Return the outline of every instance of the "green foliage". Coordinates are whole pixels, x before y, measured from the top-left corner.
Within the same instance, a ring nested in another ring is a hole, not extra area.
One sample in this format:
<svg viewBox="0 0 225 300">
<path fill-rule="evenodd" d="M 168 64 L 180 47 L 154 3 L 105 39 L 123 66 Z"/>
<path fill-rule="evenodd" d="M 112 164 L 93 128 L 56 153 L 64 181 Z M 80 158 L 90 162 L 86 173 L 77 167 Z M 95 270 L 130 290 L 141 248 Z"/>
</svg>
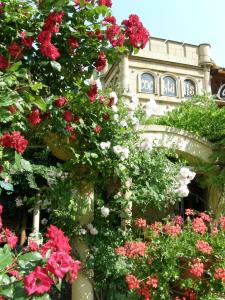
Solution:
<svg viewBox="0 0 225 300">
<path fill-rule="evenodd" d="M 173 163 L 167 156 L 167 152 L 163 150 L 153 149 L 150 153 L 147 151 L 137 151 L 132 158 L 130 162 L 130 174 L 131 174 L 133 183 L 131 188 L 132 194 L 131 199 L 132 203 L 138 207 L 143 211 L 150 208 L 155 208 L 161 210 L 165 209 L 171 206 L 176 203 L 179 199 L 175 193 L 175 189 L 177 184 L 180 165 L 179 160 L 177 163 Z"/>
<path fill-rule="evenodd" d="M 178 128 L 183 129 L 189 132 L 193 133 L 198 136 L 203 137 L 214 143 L 219 142 L 225 138 L 225 107 L 219 108 L 215 100 L 211 97 L 207 95 L 202 96 L 196 96 L 193 98 L 184 102 L 175 109 L 170 112 L 164 116 L 157 119 L 156 118 L 152 118 L 146 121 L 146 124 L 153 124 L 164 125 Z"/>
</svg>

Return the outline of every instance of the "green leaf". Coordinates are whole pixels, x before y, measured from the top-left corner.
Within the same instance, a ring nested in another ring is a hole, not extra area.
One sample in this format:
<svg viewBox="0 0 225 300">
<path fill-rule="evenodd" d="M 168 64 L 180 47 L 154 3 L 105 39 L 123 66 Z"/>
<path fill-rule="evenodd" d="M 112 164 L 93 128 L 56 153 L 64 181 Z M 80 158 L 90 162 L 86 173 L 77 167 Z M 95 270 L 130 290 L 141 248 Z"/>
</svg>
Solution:
<svg viewBox="0 0 225 300">
<path fill-rule="evenodd" d="M 36 296 L 31 299 L 33 300 L 51 300 L 50 296 L 48 295 L 50 294 L 45 294 L 41 296 Z"/>
<path fill-rule="evenodd" d="M 4 249 L 0 249 L 0 270 L 4 270 L 6 266 L 8 266 L 12 264 L 13 260 L 13 254 L 12 252 L 8 253 L 4 253 L 4 251 L 3 251 Z"/>
<path fill-rule="evenodd" d="M 9 183 L 2 181 L 0 181 L 0 187 L 8 191 L 13 191 L 14 189 L 13 190 L 13 185 Z"/>
<path fill-rule="evenodd" d="M 22 158 L 20 154 L 19 153 L 15 151 L 15 160 L 17 168 L 20 169 L 21 167 L 21 158 Z"/>
<path fill-rule="evenodd" d="M 43 88 L 44 87 L 45 87 L 47 86 L 41 83 L 42 82 L 38 82 L 34 84 L 30 84 L 31 89 L 34 91 L 36 91 Z"/>
<path fill-rule="evenodd" d="M 0 286 L 4 285 L 8 285 L 10 283 L 10 279 L 8 275 L 4 274 L 0 274 Z"/>
<path fill-rule="evenodd" d="M 53 69 L 54 69 L 60 72 L 62 67 L 61 64 L 55 61 L 51 61 L 51 63 L 50 63 Z"/>
<path fill-rule="evenodd" d="M 0 295 L 4 296 L 8 298 L 13 299 L 13 285 L 8 285 L 5 287 L 1 287 L 0 290 Z"/>
<path fill-rule="evenodd" d="M 18 261 L 19 265 L 22 261 L 22 263 L 25 262 L 33 262 L 38 261 L 43 259 L 42 255 L 40 254 L 42 253 L 36 252 L 29 252 L 31 253 L 27 253 L 23 255 L 21 255 L 18 259 Z"/>
<path fill-rule="evenodd" d="M 29 161 L 25 160 L 26 159 L 21 159 L 21 166 L 25 171 L 32 172 L 32 167 Z"/>
<path fill-rule="evenodd" d="M 14 72 L 17 71 L 22 64 L 22 63 L 23 62 L 19 61 L 15 63 L 6 71 Z"/>
<path fill-rule="evenodd" d="M 39 108 L 43 111 L 45 112 L 47 108 L 47 105 L 43 98 L 40 96 L 39 96 L 35 98 L 35 102 L 34 102 L 37 107 L 38 105 L 38 109 Z"/>
</svg>

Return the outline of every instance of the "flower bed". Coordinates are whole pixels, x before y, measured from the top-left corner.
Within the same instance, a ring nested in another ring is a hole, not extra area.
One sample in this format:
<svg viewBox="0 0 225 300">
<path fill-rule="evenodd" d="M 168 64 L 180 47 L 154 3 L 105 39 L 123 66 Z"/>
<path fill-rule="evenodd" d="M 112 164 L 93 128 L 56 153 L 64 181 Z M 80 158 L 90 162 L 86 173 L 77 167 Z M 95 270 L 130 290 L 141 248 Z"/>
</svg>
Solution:
<svg viewBox="0 0 225 300">
<path fill-rule="evenodd" d="M 205 213 L 197 213 L 190 209 L 187 209 L 185 222 L 180 215 L 161 222 L 156 222 L 150 225 L 146 224 L 145 220 L 139 219 L 134 222 L 140 234 L 139 241 L 126 242 L 123 246 L 115 249 L 116 253 L 124 258 L 125 261 L 132 266 L 124 279 L 127 283 L 130 295 L 142 295 L 144 300 L 155 299 L 193 300 L 202 299 L 217 299 L 224 295 L 225 281 L 225 217 L 221 217 L 219 221 L 213 220 L 211 216 Z"/>
</svg>

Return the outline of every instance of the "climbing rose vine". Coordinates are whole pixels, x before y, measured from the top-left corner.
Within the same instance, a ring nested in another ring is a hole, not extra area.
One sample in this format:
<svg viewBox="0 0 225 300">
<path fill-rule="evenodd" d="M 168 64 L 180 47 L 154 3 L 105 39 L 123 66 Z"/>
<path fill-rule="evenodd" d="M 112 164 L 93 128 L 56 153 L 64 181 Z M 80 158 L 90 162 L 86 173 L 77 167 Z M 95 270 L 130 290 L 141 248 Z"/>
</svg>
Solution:
<svg viewBox="0 0 225 300">
<path fill-rule="evenodd" d="M 71 252 L 71 248 L 69 244 L 69 239 L 64 235 L 63 231 L 52 225 L 48 227 L 46 236 L 47 240 L 43 245 L 31 240 L 25 248 L 18 253 L 15 251 L 18 239 L 9 229 L 3 227 L 1 216 L 3 212 L 3 206 L 0 204 L 0 243 L 5 245 L 0 250 L 0 257 L 1 263 L 0 270 L 1 282 L 0 295 L 4 296 L 8 299 L 17 299 L 17 297 L 22 297 L 22 299 L 36 299 L 35 297 L 39 295 L 47 296 L 43 299 L 50 299 L 48 295 L 50 292 L 52 286 L 57 286 L 64 278 L 68 283 L 72 283 L 77 277 L 81 266 L 79 261 L 73 259 L 70 254 Z M 4 297 L 0 299 L 5 299 Z"/>
</svg>

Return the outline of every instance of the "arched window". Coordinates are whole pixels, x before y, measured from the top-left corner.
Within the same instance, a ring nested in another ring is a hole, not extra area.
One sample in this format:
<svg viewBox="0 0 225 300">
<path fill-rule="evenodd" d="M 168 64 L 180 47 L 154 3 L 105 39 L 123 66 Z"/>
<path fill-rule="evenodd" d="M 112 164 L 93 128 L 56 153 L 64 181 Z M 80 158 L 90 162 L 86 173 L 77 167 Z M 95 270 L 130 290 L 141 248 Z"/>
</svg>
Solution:
<svg viewBox="0 0 225 300">
<path fill-rule="evenodd" d="M 184 97 L 189 98 L 193 97 L 196 94 L 195 89 L 195 85 L 193 81 L 188 79 L 184 80 Z"/>
<path fill-rule="evenodd" d="M 155 92 L 155 85 L 154 76 L 148 73 L 144 73 L 142 74 L 141 75 L 140 90 L 141 92 L 146 93 L 151 93 L 151 94 Z"/>
<path fill-rule="evenodd" d="M 169 76 L 165 76 L 163 79 L 163 95 L 165 95 L 171 97 L 176 96 L 177 92 L 176 91 L 176 81 L 173 77 Z"/>
</svg>

